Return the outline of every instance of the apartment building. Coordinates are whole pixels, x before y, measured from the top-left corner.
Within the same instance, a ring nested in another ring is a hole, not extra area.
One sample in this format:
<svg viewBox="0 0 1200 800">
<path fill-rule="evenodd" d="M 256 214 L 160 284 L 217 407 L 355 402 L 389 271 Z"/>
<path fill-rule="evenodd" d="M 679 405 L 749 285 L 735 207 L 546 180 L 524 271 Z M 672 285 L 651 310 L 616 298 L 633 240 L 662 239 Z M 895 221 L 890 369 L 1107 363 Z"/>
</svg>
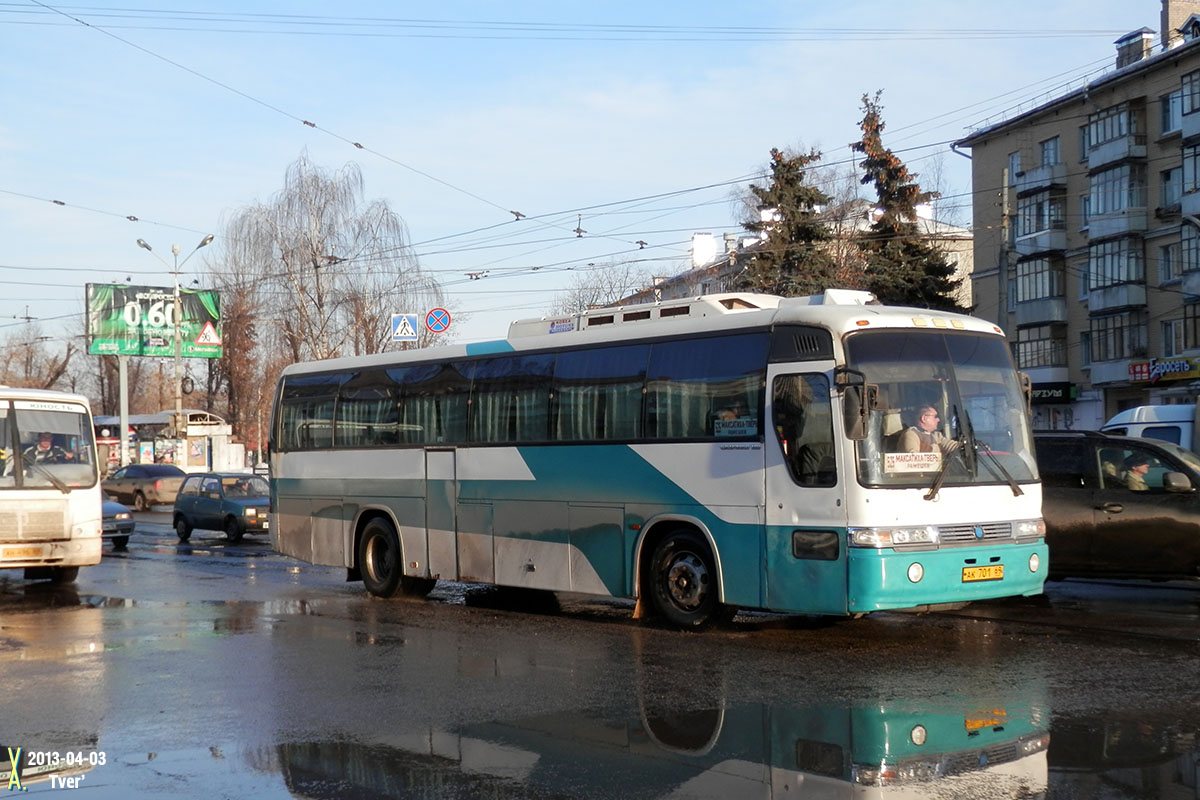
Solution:
<svg viewBox="0 0 1200 800">
<path fill-rule="evenodd" d="M 711 232 L 699 232 L 692 235 L 691 267 L 683 272 L 656 280 L 655 284 L 619 300 L 615 305 L 623 305 L 670 300 L 738 290 L 738 282 L 747 261 L 764 242 L 762 238 L 750 233 L 724 233 L 720 243 Z M 938 248 L 955 271 L 955 278 L 962 281 L 954 299 L 964 308 L 972 305 L 970 276 L 973 266 L 972 232 L 968 229 L 935 219 L 933 207 L 921 204 L 917 209 L 916 223 L 921 237 Z M 828 220 L 835 239 L 829 245 L 831 252 L 847 272 L 861 270 L 860 257 L 853 243 L 854 236 L 866 231 L 878 216 L 874 204 L 859 198 L 844 205 Z M 858 284 L 851 280 L 845 288 L 857 288 Z"/>
<path fill-rule="evenodd" d="M 1200 391 L 1200 0 L 1162 0 L 1159 34 L 1146 27 L 1117 39 L 1113 69 L 1081 87 L 1000 122 L 976 129 L 954 146 L 969 150 L 972 159 L 974 238 L 973 294 L 977 315 L 995 321 L 1009 333 L 1018 367 L 1032 376 L 1036 428 L 1095 428 L 1115 412 L 1142 403 L 1194 402 Z"/>
</svg>

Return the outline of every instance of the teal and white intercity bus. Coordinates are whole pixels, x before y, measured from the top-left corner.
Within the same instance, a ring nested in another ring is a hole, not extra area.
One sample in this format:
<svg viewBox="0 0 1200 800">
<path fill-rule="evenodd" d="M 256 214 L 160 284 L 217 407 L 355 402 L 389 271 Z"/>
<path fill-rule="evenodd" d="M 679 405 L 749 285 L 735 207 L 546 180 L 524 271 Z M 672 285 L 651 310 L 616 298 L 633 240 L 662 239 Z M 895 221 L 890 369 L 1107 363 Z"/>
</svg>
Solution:
<svg viewBox="0 0 1200 800">
<path fill-rule="evenodd" d="M 834 289 L 814 297 L 726 294 L 513 323 L 505 340 L 295 364 L 282 371 L 273 408 L 270 460 L 276 549 L 313 564 L 343 566 L 374 595 L 426 594 L 439 579 L 639 599 L 639 607 L 680 628 L 701 627 L 737 608 L 840 616 L 1041 593 L 1047 570 L 1041 495 L 1029 430 L 1028 385 L 1014 369 L 1004 333 L 991 323 L 963 315 L 879 305 L 866 293 Z M 937 416 L 942 442 L 930 452 L 906 452 L 921 411 Z"/>
<path fill-rule="evenodd" d="M 0 386 L 0 568 L 23 568 L 25 578 L 46 578 L 60 584 L 74 581 L 81 566 L 98 564 L 101 558 L 101 492 L 89 401 L 81 395 L 61 392 Z"/>
</svg>

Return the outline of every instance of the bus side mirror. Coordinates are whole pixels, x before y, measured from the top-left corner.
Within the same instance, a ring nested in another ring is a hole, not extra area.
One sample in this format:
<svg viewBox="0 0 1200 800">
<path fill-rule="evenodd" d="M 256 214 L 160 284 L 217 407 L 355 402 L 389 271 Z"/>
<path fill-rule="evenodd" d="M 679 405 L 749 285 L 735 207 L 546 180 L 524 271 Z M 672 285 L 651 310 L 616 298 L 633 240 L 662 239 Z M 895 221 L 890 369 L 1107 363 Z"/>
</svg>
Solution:
<svg viewBox="0 0 1200 800">
<path fill-rule="evenodd" d="M 1020 388 L 1025 400 L 1025 409 L 1028 416 L 1032 417 L 1032 381 L 1030 376 L 1024 372 L 1018 372 L 1018 376 L 1020 383 Z"/>
<path fill-rule="evenodd" d="M 854 441 L 864 441 L 867 436 L 867 424 L 870 412 L 878 407 L 879 386 L 867 383 L 864 374 L 859 371 L 843 367 L 835 371 L 835 384 L 842 394 L 844 425 L 847 438 Z"/>
</svg>

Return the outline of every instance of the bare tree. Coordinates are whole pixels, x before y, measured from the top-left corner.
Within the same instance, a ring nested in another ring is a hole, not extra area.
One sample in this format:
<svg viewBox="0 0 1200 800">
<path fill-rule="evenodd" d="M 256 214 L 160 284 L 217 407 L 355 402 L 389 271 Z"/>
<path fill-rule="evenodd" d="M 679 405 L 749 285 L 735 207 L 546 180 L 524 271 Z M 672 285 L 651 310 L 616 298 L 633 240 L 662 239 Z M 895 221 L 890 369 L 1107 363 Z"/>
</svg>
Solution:
<svg viewBox="0 0 1200 800">
<path fill-rule="evenodd" d="M 76 350 L 73 342 L 67 341 L 63 350 L 58 349 L 53 338 L 41 334 L 41 328 L 33 323 L 28 323 L 4 338 L 0 351 L 0 384 L 45 389 L 70 389 L 64 378 Z"/>
<path fill-rule="evenodd" d="M 362 171 L 350 162 L 334 173 L 317 166 L 303 153 L 286 171 L 283 189 L 269 202 L 239 209 L 223 228 L 222 247 L 208 263 L 222 304 L 223 358 L 211 367 L 208 387 L 210 407 L 225 405 L 235 433 L 252 445 L 260 443 L 275 381 L 282 366 L 298 361 L 375 353 L 392 348 L 390 314 L 444 305 L 439 284 L 421 270 L 410 248 L 405 222 L 381 200 L 364 201 Z"/>
<path fill-rule="evenodd" d="M 632 294 L 653 284 L 654 278 L 644 267 L 633 263 L 612 261 L 607 264 L 590 267 L 573 275 L 566 290 L 555 297 L 550 313 L 555 315 L 580 313 L 589 309 L 611 305 Z"/>
</svg>

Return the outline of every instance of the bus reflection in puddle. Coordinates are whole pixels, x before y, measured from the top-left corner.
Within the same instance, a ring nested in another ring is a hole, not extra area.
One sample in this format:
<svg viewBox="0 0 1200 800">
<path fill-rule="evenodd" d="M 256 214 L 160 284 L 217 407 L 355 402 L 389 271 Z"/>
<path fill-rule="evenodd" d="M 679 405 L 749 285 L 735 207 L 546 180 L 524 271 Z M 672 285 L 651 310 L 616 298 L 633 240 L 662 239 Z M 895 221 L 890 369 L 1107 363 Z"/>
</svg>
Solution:
<svg viewBox="0 0 1200 800">
<path fill-rule="evenodd" d="M 343 742 L 280 744 L 279 763 L 291 792 L 306 796 L 334 784 L 389 796 L 404 796 L 421 786 L 440 786 L 447 794 L 506 794 L 505 786 L 517 796 L 574 796 L 726 798 L 774 798 L 978 796 L 1024 798 L 1043 795 L 1047 787 L 1047 736 L 1045 708 L 1020 702 L 1001 707 L 991 704 L 925 712 L 908 705 L 797 708 L 748 703 L 713 709 L 651 709 L 642 704 L 637 716 L 623 721 L 578 714 L 555 714 L 510 721 L 466 725 L 456 730 L 424 729 L 387 737 L 387 743 L 364 745 Z"/>
</svg>

